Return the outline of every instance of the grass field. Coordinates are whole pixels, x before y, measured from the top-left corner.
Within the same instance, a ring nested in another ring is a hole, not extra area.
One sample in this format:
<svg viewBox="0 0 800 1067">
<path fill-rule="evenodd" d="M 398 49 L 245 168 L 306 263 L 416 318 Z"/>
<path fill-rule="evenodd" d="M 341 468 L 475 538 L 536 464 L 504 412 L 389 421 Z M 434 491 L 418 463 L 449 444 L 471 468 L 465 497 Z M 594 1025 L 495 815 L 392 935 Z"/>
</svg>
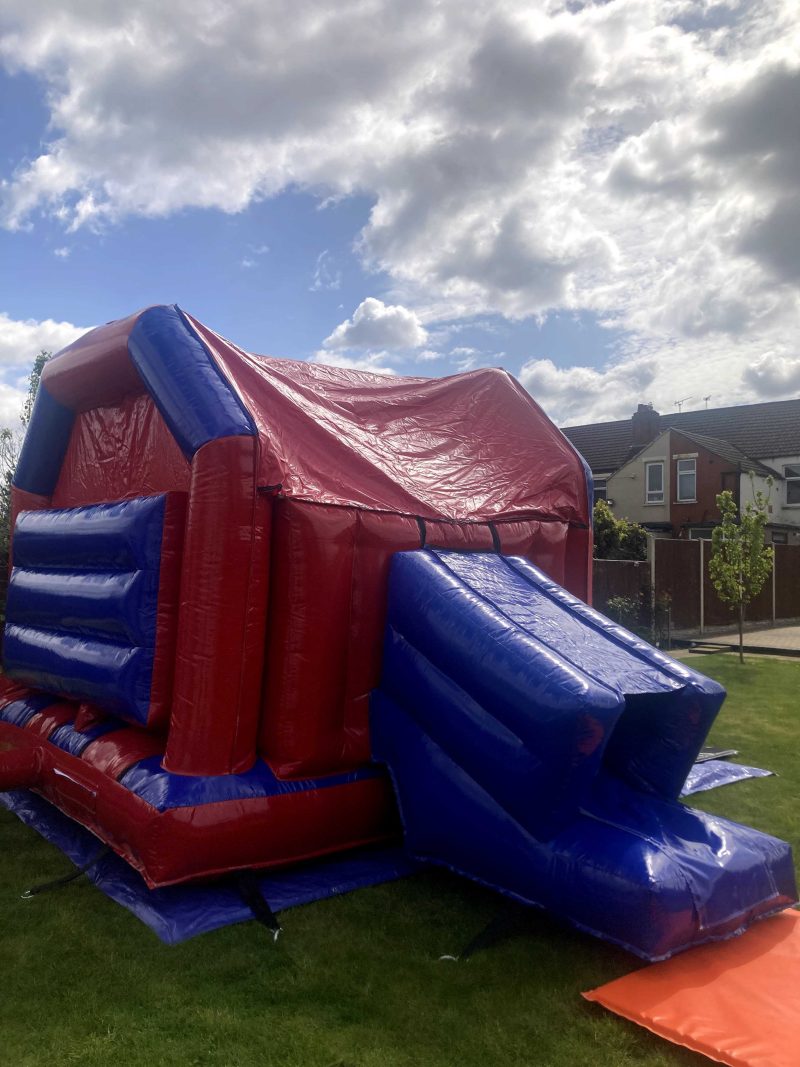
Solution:
<svg viewBox="0 0 800 1067">
<path fill-rule="evenodd" d="M 274 946 L 263 928 L 252 922 L 218 931 L 176 947 L 164 947 L 135 918 L 84 881 L 29 902 L 18 899 L 22 887 L 63 873 L 69 866 L 60 853 L 4 811 L 0 815 L 0 1062 L 5 1067 L 212 1065 L 224 1067 L 468 1067 L 472 1065 L 578 1067 L 585 1065 L 703 1065 L 710 1061 L 672 1046 L 580 999 L 579 993 L 641 966 L 634 957 L 532 912 L 519 934 L 462 963 L 440 962 L 439 955 L 456 952 L 498 912 L 498 897 L 455 877 L 433 872 L 284 913 L 284 937 Z M 799 856 L 800 757 L 797 751 L 800 662 L 749 659 L 742 668 L 732 656 L 696 656 L 691 665 L 720 680 L 730 692 L 711 740 L 740 750 L 740 760 L 776 770 L 780 777 L 740 783 L 695 797 L 693 804 L 791 840 Z"/>
</svg>

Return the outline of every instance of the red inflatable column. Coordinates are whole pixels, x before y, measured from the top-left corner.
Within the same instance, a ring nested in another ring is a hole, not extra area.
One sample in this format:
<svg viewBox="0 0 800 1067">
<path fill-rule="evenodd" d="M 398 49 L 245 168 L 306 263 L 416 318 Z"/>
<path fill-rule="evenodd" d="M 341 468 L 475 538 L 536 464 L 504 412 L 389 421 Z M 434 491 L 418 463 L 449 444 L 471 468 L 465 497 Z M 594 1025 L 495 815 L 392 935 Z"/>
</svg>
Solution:
<svg viewBox="0 0 800 1067">
<path fill-rule="evenodd" d="M 208 442 L 194 456 L 182 571 L 173 708 L 164 765 L 169 771 L 190 775 L 211 775 L 244 772 L 255 759 L 260 674 L 266 606 L 265 586 L 269 553 L 263 527 L 268 513 L 256 492 L 257 438 L 237 435 Z"/>
<path fill-rule="evenodd" d="M 578 527 L 570 527 L 567 536 L 564 579 L 562 584 L 572 593 L 590 605 L 592 604 L 593 539 L 592 530 Z"/>
</svg>

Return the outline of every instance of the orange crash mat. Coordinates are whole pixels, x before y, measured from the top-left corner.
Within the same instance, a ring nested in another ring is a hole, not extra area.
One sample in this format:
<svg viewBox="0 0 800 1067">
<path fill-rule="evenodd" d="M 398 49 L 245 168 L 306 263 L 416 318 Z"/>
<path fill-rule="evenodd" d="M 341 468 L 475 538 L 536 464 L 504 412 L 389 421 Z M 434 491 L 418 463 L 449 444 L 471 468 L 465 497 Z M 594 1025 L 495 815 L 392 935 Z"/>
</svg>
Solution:
<svg viewBox="0 0 800 1067">
<path fill-rule="evenodd" d="M 798 1067 L 800 1063 L 800 911 L 789 910 L 755 924 L 743 936 L 694 948 L 665 961 L 653 964 L 582 995 L 669 1040 L 731 1067 Z"/>
</svg>

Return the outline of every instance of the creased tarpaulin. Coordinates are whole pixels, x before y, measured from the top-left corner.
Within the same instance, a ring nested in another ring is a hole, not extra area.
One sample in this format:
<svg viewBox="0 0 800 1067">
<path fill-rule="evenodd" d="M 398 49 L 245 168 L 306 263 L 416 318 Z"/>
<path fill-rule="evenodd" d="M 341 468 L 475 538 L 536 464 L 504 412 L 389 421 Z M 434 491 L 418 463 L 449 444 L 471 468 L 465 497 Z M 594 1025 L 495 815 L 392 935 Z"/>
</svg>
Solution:
<svg viewBox="0 0 800 1067">
<path fill-rule="evenodd" d="M 335 505 L 348 505 L 434 518 L 475 521 L 503 517 L 538 516 L 583 524 L 591 522 L 582 461 L 557 428 L 546 419 L 532 397 L 505 371 L 490 368 L 438 379 L 382 376 L 321 365 L 257 356 L 238 348 L 190 316 L 186 317 L 222 369 L 230 376 L 253 416 L 261 439 L 261 483 L 281 484 L 284 495 Z"/>
<path fill-rule="evenodd" d="M 583 996 L 675 1043 L 733 1067 L 796 1067 L 800 1059 L 800 912 L 787 911 L 755 924 L 743 936 L 729 941 L 697 947 L 667 961 L 649 966 L 587 993 Z"/>
<path fill-rule="evenodd" d="M 750 778 L 761 778 L 774 775 L 774 771 L 733 763 L 723 760 L 708 760 L 693 764 L 680 795 L 684 797 L 692 794 Z"/>
<path fill-rule="evenodd" d="M 157 934 L 162 942 L 173 944 L 230 924 L 251 920 L 254 916 L 240 896 L 234 879 L 229 878 L 213 883 L 181 885 L 149 890 L 138 873 L 116 855 L 108 853 L 89 870 L 86 877 L 110 898 L 125 907 Z M 260 880 L 261 891 L 274 913 L 339 894 L 408 876 L 420 868 L 396 848 L 369 849 L 266 874 Z M 97 851 L 97 838 L 40 797 L 26 790 L 0 793 L 0 803 L 56 846 L 77 866 L 83 866 Z"/>
</svg>

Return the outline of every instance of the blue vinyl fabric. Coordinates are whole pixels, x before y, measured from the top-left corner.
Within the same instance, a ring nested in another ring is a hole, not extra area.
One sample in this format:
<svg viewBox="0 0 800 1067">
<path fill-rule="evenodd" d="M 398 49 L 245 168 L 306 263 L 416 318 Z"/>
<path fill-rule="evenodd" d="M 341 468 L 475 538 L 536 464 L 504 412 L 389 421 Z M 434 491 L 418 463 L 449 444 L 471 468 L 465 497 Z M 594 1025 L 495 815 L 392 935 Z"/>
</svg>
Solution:
<svg viewBox="0 0 800 1067">
<path fill-rule="evenodd" d="M 388 765 L 399 800 L 409 852 L 417 859 L 439 863 L 524 902 L 545 907 L 580 927 L 654 961 L 693 944 L 738 932 L 752 919 L 790 905 L 796 896 L 790 846 L 766 835 L 684 807 L 676 799 L 725 695 L 719 685 L 680 665 L 572 597 L 525 560 L 489 554 L 422 550 L 397 554 L 392 563 L 383 674 L 371 705 L 373 756 Z"/>
<path fill-rule="evenodd" d="M 104 710 L 138 724 L 147 723 L 156 633 L 160 565 L 165 499 L 163 495 L 69 509 L 22 512 L 14 530 L 14 562 L 8 590 L 3 658 L 6 674 L 38 688 L 92 703 Z"/>
<path fill-rule="evenodd" d="M 350 772 L 300 780 L 279 780 L 263 760 L 258 760 L 248 772 L 232 775 L 190 776 L 171 773 L 161 766 L 161 757 L 155 756 L 139 761 L 120 778 L 120 783 L 159 811 L 226 801 L 235 801 L 317 790 L 385 775 L 383 769 L 375 766 L 359 768 Z"/>
<path fill-rule="evenodd" d="M 58 402 L 48 391 L 44 384 L 40 384 L 36 397 L 29 427 L 25 437 L 13 479 L 13 485 L 22 490 L 49 497 L 55 489 L 69 442 L 74 420 L 74 412 Z"/>
<path fill-rule="evenodd" d="M 10 702 L 0 709 L 0 720 L 22 728 L 39 712 L 44 710 L 56 701 L 52 695 L 38 694 Z"/>
<path fill-rule="evenodd" d="M 80 731 L 75 730 L 73 723 L 66 723 L 59 726 L 47 737 L 49 743 L 76 757 L 80 757 L 88 745 L 93 741 L 125 726 L 123 722 L 117 719 L 107 718 Z"/>
<path fill-rule="evenodd" d="M 255 424 L 238 396 L 222 374 L 205 346 L 179 308 L 175 305 L 153 307 L 142 313 L 131 331 L 127 346 L 132 360 L 168 427 L 186 456 L 191 459 L 197 450 L 211 440 L 236 435 L 256 435 Z"/>
<path fill-rule="evenodd" d="M 253 915 L 236 888 L 235 878 L 227 878 L 204 884 L 172 886 L 150 890 L 137 872 L 115 854 L 104 855 L 86 876 L 106 895 L 127 909 L 152 930 L 163 943 L 174 944 L 227 925 L 251 920 Z M 399 848 L 365 848 L 346 855 L 317 860 L 284 870 L 265 873 L 260 880 L 260 888 L 273 913 L 351 891 L 408 876 L 418 868 Z M 97 854 L 99 842 L 93 835 L 39 796 L 25 790 L 0 793 L 0 803 L 52 844 L 61 849 L 73 864 L 81 867 Z"/>
<path fill-rule="evenodd" d="M 768 770 L 731 762 L 721 759 L 704 761 L 696 764 L 692 767 L 681 792 L 682 797 L 705 791 L 736 782 L 753 778 L 761 778 L 773 776 L 774 772 Z"/>
</svg>

